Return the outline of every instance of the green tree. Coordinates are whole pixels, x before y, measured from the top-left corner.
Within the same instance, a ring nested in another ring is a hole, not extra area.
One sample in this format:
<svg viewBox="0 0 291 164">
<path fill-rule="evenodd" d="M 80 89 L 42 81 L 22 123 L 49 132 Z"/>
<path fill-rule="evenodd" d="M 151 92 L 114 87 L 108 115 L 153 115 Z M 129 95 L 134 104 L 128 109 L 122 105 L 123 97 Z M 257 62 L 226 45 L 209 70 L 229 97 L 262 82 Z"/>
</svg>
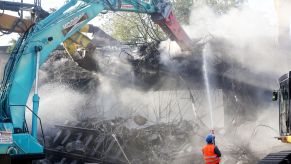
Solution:
<svg viewBox="0 0 291 164">
<path fill-rule="evenodd" d="M 108 20 L 104 26 L 103 24 L 103 30 L 110 34 L 117 39 L 121 40 L 130 44 L 143 44 L 148 42 L 159 41 L 166 39 L 164 32 L 160 28 L 160 27 L 152 22 L 147 14 L 125 13 L 121 13 L 113 14 L 109 14 L 103 15 L 103 18 Z M 171 0 L 173 7 L 173 11 L 178 21 L 182 24 L 189 24 L 189 20 L 192 8 L 199 7 L 203 4 L 207 5 L 214 9 L 218 13 L 223 13 L 227 12 L 230 8 L 234 7 L 238 7 L 246 0 Z"/>
<path fill-rule="evenodd" d="M 247 0 L 194 0 L 194 4 L 199 7 L 200 4 L 205 4 L 209 6 L 214 9 L 217 13 L 221 14 L 225 13 L 230 10 L 228 9 L 239 7 Z"/>
<path fill-rule="evenodd" d="M 189 24 L 189 20 L 191 12 L 191 11 L 193 4 L 193 0 L 172 0 L 173 8 L 174 13 L 178 21 L 182 24 Z"/>
<path fill-rule="evenodd" d="M 148 15 L 144 14 L 128 13 L 119 13 L 112 16 L 103 27 L 104 30 L 109 33 L 115 38 L 119 40 L 123 41 L 129 44 L 137 45 L 155 41 L 157 41 L 156 42 L 167 39 L 165 35 L 159 27 L 159 26 L 153 23 Z M 107 23 L 110 22 L 112 23 Z"/>
<path fill-rule="evenodd" d="M 7 51 L 8 54 L 12 53 L 13 50 L 16 44 L 17 40 L 13 39 L 12 39 L 8 42 L 9 44 L 9 46 L 6 51 Z"/>
<path fill-rule="evenodd" d="M 202 5 L 206 5 L 212 8 L 218 13 L 225 13 L 230 9 L 232 8 L 241 6 L 246 0 L 171 0 L 171 1 L 173 5 L 173 9 L 174 13 L 178 20 L 181 24 L 189 24 L 189 20 L 192 8 L 199 7 Z"/>
</svg>

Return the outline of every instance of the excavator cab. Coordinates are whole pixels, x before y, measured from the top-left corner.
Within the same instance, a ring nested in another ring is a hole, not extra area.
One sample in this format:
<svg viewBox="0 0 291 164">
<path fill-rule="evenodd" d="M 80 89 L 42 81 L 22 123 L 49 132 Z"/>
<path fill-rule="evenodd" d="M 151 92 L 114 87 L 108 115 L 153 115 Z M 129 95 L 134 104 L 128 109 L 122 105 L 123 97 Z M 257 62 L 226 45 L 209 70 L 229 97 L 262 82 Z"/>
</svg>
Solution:
<svg viewBox="0 0 291 164">
<path fill-rule="evenodd" d="M 291 124 L 290 120 L 291 116 L 290 107 L 290 93 L 291 89 L 290 82 L 291 72 L 289 72 L 279 78 L 279 89 L 275 91 L 273 91 L 272 99 L 273 101 L 277 101 L 278 99 L 279 109 L 279 125 L 280 137 L 275 137 L 279 140 L 280 140 L 285 143 L 291 143 L 291 135 L 290 128 Z M 290 163 L 291 161 L 291 152 L 290 150 L 287 150 L 278 152 L 274 153 L 271 153 L 266 156 L 257 163 L 259 164 L 277 164 Z"/>
<path fill-rule="evenodd" d="M 291 143 L 291 134 L 290 130 L 291 122 L 290 117 L 291 119 L 290 104 L 290 91 L 291 87 L 290 84 L 291 78 L 290 80 L 291 75 L 291 72 L 288 72 L 290 73 L 284 75 L 279 78 L 279 86 L 280 86 L 279 90 L 273 92 L 272 100 L 275 101 L 279 100 L 278 101 L 279 105 L 279 123 L 280 137 L 277 138 L 281 140 L 281 141 L 287 143 Z"/>
</svg>

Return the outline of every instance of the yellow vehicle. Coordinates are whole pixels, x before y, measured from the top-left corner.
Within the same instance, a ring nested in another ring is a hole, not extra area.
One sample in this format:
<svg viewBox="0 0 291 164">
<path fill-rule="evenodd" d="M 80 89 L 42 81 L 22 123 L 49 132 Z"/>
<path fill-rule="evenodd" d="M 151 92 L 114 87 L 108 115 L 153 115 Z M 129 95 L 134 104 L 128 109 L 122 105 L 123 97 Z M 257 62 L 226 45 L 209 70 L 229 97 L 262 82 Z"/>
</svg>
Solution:
<svg viewBox="0 0 291 164">
<path fill-rule="evenodd" d="M 110 43 L 116 45 L 121 45 L 121 43 L 110 36 L 103 31 L 99 28 L 90 24 L 86 24 L 80 31 L 75 33 L 69 38 L 62 43 L 64 47 L 67 52 L 78 65 L 87 70 L 92 71 L 97 71 L 97 63 L 92 60 L 92 55 L 96 47 L 100 47 L 105 45 L 106 43 Z M 33 25 L 33 20 L 29 19 L 24 19 L 3 13 L 4 14 L 0 14 L 0 29 L 4 34 L 13 33 L 23 33 Z M 91 39 L 82 33 L 93 33 L 93 39 Z"/>
</svg>

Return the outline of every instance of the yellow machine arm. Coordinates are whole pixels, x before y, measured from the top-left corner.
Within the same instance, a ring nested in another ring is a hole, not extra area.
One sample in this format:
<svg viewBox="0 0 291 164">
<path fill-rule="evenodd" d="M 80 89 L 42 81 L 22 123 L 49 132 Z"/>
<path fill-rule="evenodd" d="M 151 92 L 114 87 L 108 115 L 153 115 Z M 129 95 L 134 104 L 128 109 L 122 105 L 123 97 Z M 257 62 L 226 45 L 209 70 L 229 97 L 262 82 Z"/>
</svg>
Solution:
<svg viewBox="0 0 291 164">
<path fill-rule="evenodd" d="M 3 31 L 10 32 L 23 33 L 32 25 L 32 21 L 30 20 L 17 18 L 17 17 L 9 15 L 2 13 L 4 14 L 0 14 L 0 30 Z"/>
<path fill-rule="evenodd" d="M 71 56 L 74 61 L 78 63 L 78 65 L 88 70 L 92 71 L 96 71 L 97 67 L 96 62 L 94 65 L 94 60 L 92 60 L 92 54 L 96 48 L 98 46 L 96 42 L 94 42 L 94 38 L 93 37 L 93 41 L 81 32 L 88 33 L 94 33 L 98 30 L 100 30 L 99 28 L 92 25 L 87 24 L 78 32 L 77 32 L 69 38 L 63 42 L 64 47 L 69 55 Z M 5 14 L 1 14 L 0 17 L 0 29 L 4 34 L 13 32 L 20 33 L 24 33 L 33 23 L 31 20 L 27 19 L 21 19 L 17 17 Z M 78 49 L 83 49 L 87 52 L 86 55 L 83 55 L 78 52 Z"/>
</svg>

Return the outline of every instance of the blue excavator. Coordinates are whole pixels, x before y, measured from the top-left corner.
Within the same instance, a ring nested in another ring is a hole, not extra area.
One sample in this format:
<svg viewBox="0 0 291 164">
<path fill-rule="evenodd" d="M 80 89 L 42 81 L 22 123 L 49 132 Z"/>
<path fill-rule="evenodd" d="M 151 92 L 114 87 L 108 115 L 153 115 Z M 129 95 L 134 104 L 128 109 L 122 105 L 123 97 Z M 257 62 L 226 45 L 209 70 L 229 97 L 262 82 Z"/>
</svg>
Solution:
<svg viewBox="0 0 291 164">
<path fill-rule="evenodd" d="M 5 67 L 3 78 L 0 88 L 0 163 L 30 163 L 34 160 L 44 158 L 45 154 L 43 145 L 45 144 L 40 118 L 38 116 L 40 98 L 38 94 L 38 90 L 39 68 L 48 58 L 51 52 L 63 42 L 72 36 L 76 33 L 91 20 L 96 17 L 99 13 L 110 10 L 116 12 L 124 12 L 145 13 L 150 15 L 153 22 L 159 25 L 164 32 L 168 35 L 170 39 L 176 41 L 183 51 L 192 51 L 192 41 L 181 27 L 173 13 L 171 3 L 167 0 L 70 0 L 64 6 L 42 19 L 36 19 L 23 34 L 17 42 Z M 25 114 L 27 109 L 32 113 L 32 119 L 31 132 L 29 132 Z M 33 87 L 34 84 L 33 106 L 32 109 L 26 105 L 30 93 Z M 41 128 L 42 139 L 38 138 L 38 121 Z"/>
</svg>

